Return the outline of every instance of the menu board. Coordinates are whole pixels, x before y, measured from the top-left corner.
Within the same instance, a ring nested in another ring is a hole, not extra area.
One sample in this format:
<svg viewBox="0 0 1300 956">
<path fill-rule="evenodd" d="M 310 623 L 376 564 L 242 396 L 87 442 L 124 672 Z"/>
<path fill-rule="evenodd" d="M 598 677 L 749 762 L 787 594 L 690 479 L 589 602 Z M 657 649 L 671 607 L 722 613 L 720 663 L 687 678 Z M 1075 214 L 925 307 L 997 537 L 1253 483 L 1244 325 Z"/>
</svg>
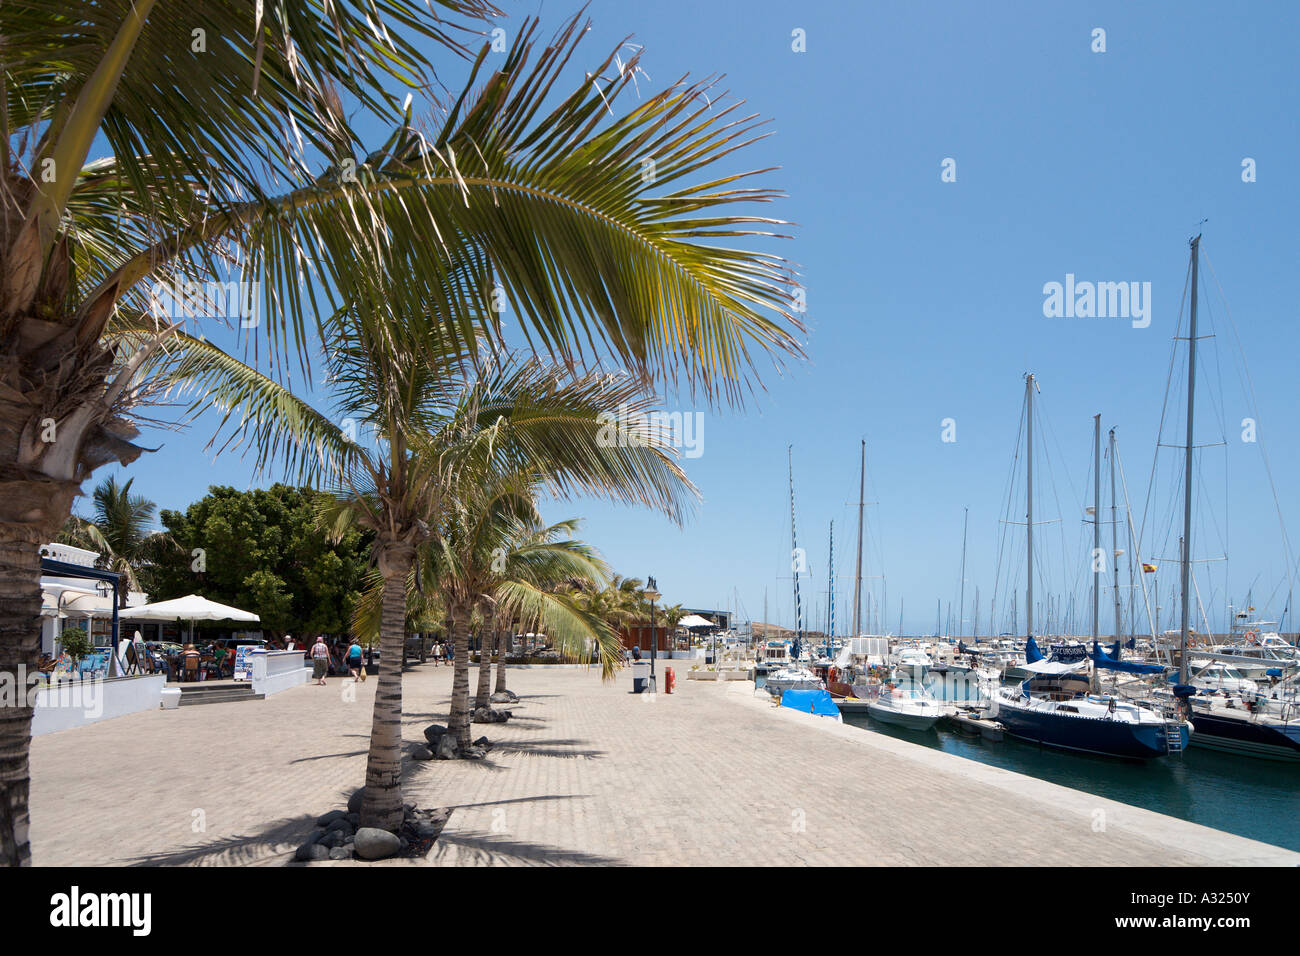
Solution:
<svg viewBox="0 0 1300 956">
<path fill-rule="evenodd" d="M 252 681 L 252 652 L 261 649 L 261 645 L 238 645 L 236 652 L 233 679 L 239 681 Z"/>
</svg>

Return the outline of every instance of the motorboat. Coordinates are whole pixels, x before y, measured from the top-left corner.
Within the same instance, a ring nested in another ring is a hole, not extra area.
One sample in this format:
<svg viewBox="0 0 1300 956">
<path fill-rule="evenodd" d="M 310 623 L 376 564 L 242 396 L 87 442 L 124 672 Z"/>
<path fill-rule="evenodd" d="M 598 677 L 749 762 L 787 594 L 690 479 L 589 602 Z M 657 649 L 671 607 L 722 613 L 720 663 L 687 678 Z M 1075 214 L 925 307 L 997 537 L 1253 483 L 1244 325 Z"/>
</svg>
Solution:
<svg viewBox="0 0 1300 956">
<path fill-rule="evenodd" d="M 810 669 L 801 665 L 788 665 L 769 672 L 766 677 L 765 685 L 769 692 L 775 696 L 780 696 L 786 691 L 792 689 L 807 690 L 825 690 L 825 682 Z"/>
<path fill-rule="evenodd" d="M 946 715 L 949 709 L 931 695 L 916 676 L 899 672 L 892 680 L 881 687 L 876 697 L 868 702 L 866 709 L 870 717 L 887 724 L 913 730 L 927 731 L 933 728 L 937 721 Z"/>
<path fill-rule="evenodd" d="M 1264 677 L 1269 670 L 1288 672 L 1300 667 L 1300 649 L 1284 640 L 1275 629 L 1278 625 L 1274 622 L 1246 620 L 1245 614 L 1239 614 L 1231 629 L 1228 643 L 1210 646 L 1206 652 L 1215 659 L 1233 664 L 1249 678 Z"/>
<path fill-rule="evenodd" d="M 1202 691 L 1221 691 L 1228 695 L 1242 695 L 1254 697 L 1259 689 L 1258 684 L 1245 676 L 1242 670 L 1232 664 L 1216 660 L 1192 660 L 1190 664 L 1190 684 Z"/>
</svg>

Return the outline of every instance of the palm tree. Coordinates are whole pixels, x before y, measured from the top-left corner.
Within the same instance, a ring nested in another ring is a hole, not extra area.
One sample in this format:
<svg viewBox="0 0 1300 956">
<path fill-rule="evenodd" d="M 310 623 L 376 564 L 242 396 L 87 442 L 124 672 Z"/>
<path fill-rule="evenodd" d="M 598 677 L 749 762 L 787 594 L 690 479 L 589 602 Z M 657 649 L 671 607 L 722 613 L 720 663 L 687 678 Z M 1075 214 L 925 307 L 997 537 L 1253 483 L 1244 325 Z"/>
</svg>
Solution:
<svg viewBox="0 0 1300 956">
<path fill-rule="evenodd" d="M 250 390 L 282 409 L 283 432 L 259 432 L 256 437 L 268 453 L 283 443 L 290 467 L 335 481 L 337 500 L 325 518 L 337 532 L 355 523 L 374 532 L 373 550 L 380 580 L 380 665 L 361 817 L 363 825 L 396 830 L 402 822 L 400 749 L 401 671 L 410 590 L 418 556 L 425 547 L 447 541 L 447 526 L 468 527 L 471 519 L 465 503 L 476 500 L 481 488 L 498 486 L 502 476 L 525 474 L 557 494 L 596 493 L 660 509 L 679 522 L 695 492 L 660 435 L 637 424 L 649 405 L 638 381 L 598 374 L 563 379 L 562 369 L 536 360 L 516 361 L 507 357 L 475 373 L 470 357 L 449 346 L 435 361 L 427 344 L 437 331 L 423 319 L 392 326 L 382 344 L 369 335 L 380 323 L 353 318 L 359 308 L 336 314 L 328 325 L 326 369 L 340 414 L 330 418 L 269 381 L 229 382 L 216 392 L 216 401 L 227 406 L 248 403 Z M 468 696 L 468 624 L 478 602 L 477 579 L 460 579 L 470 590 L 458 590 L 426 572 L 425 581 L 433 581 L 450 618 L 457 656 L 456 687 Z M 629 411 L 618 440 L 602 440 L 612 410 Z M 386 304 L 367 303 L 364 308 L 386 308 Z"/>
<path fill-rule="evenodd" d="M 666 629 L 670 638 L 674 638 L 676 634 L 678 624 L 686 613 L 681 604 L 666 605 L 660 609 Z"/>
<path fill-rule="evenodd" d="M 462 470 L 434 536 L 434 563 L 429 578 L 436 580 L 451 623 L 455 667 L 449 729 L 463 746 L 469 746 L 469 628 L 473 614 L 488 623 L 496 613 L 528 623 L 542 616 L 565 632 L 566 649 L 574 651 L 573 641 L 599 636 L 597 647 L 604 676 L 612 675 L 616 657 L 609 632 L 565 595 L 549 592 L 546 578 L 502 577 L 511 571 L 522 575 L 529 567 L 511 561 L 510 537 L 502 532 L 513 525 L 537 526 L 534 499 L 540 488 L 563 496 L 579 490 L 655 507 L 680 521 L 684 504 L 696 494 L 660 435 L 635 423 L 651 404 L 637 383 L 628 379 L 595 374 L 558 382 L 557 370 L 535 362 L 504 370 L 502 383 L 479 382 L 465 394 L 461 406 L 467 410 L 501 406 L 504 435 L 530 440 L 520 455 L 500 455 Z M 485 431 L 480 439 L 465 432 L 466 414 L 449 423 L 447 440 L 468 441 L 484 449 L 502 440 Z M 609 440 L 606 430 L 616 409 L 629 412 L 619 428 L 632 428 L 631 441 Z M 524 550 L 525 559 L 547 554 L 554 561 L 561 549 Z M 498 590 L 524 601 L 524 605 L 498 598 Z M 587 581 L 602 575 L 583 572 L 574 576 Z M 585 630 L 571 630 L 575 619 L 585 623 Z"/>
<path fill-rule="evenodd" d="M 507 302 L 532 345 L 568 364 L 608 351 L 641 381 L 683 381 L 709 398 L 736 401 L 752 382 L 756 354 L 800 354 L 795 280 L 784 259 L 730 243 L 737 237 L 777 235 L 781 222 L 734 211 L 736 204 L 774 200 L 774 191 L 740 186 L 749 174 L 714 173 L 719 161 L 757 137 L 756 122 L 709 98 L 711 83 L 679 83 L 616 115 L 617 98 L 639 79 L 635 61 L 614 50 L 565 98 L 550 97 L 585 28 L 575 17 L 533 62 L 537 25 L 527 21 L 499 69 L 487 68 L 489 44 L 482 44 L 462 90 L 437 120 L 419 123 L 402 93 L 434 88 L 422 43 L 461 53 L 460 33 L 424 0 L 310 0 L 264 7 L 233 0 L 111 0 L 72 7 L 56 0 L 0 4 L 4 88 L 0 118 L 0 532 L 0 672 L 35 664 L 39 644 L 39 546 L 59 533 L 83 481 L 105 463 L 128 464 L 141 454 L 132 413 L 153 380 L 203 386 L 243 371 L 231 357 L 157 312 L 149 287 L 160 280 L 209 281 L 231 271 L 249 282 L 267 353 L 279 369 L 306 362 L 319 317 L 379 296 L 389 304 L 367 339 L 388 349 L 388 324 L 431 312 L 446 339 L 477 353 L 480 339 L 500 345 L 499 301 Z M 0 718 L 0 863 L 26 864 L 29 708 L 12 708 Z M 263 455 L 274 440 L 273 413 L 293 413 L 274 390 L 242 406 Z M 395 132 L 374 150 L 363 150 L 350 116 L 391 124 Z M 393 527 L 383 560 L 404 564 L 421 529 Z M 438 0 L 443 12 L 472 19 L 496 12 L 485 0 Z M 110 156 L 90 158 L 100 142 Z"/>
<path fill-rule="evenodd" d="M 450 607 L 471 607 L 484 626 L 479 633 L 498 635 L 502 622 L 518 621 L 529 629 L 542 629 L 567 659 L 599 660 L 604 677 L 611 676 L 619 658 L 617 636 L 605 622 L 583 610 L 558 584 L 579 581 L 599 586 L 609 571 L 594 549 L 572 537 L 578 525 L 576 518 L 545 526 L 535 500 L 546 476 L 541 469 L 523 473 L 503 473 L 492 483 L 474 488 L 455 511 L 434 548 L 431 575 L 435 575 Z M 469 744 L 468 654 L 461 655 L 458 642 L 449 731 L 455 732 L 462 747 Z M 490 704 L 491 645 L 485 637 L 480 655 L 475 708 Z M 453 633 L 459 617 L 452 611 Z"/>
<path fill-rule="evenodd" d="M 59 538 L 65 543 L 99 552 L 101 565 L 108 570 L 121 574 L 125 579 L 130 590 L 144 591 L 138 573 L 155 553 L 161 539 L 151 528 L 157 506 L 145 496 L 131 494 L 132 478 L 119 485 L 116 476 L 110 475 L 97 485 L 92 496 L 94 510 L 90 520 L 71 515 Z M 126 607 L 129 595 L 126 589 L 119 589 L 119 607 Z"/>
</svg>

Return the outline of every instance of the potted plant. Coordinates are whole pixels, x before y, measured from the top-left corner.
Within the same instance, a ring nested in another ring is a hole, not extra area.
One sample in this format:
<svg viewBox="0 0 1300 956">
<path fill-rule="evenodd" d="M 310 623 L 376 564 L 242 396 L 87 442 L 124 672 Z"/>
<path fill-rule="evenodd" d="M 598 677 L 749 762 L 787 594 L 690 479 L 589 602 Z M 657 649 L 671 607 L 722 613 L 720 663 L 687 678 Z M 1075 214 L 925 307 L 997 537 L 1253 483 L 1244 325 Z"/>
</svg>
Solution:
<svg viewBox="0 0 1300 956">
<path fill-rule="evenodd" d="M 68 654 L 73 666 L 70 670 L 79 669 L 81 659 L 93 652 L 94 647 L 86 631 L 80 627 L 72 627 L 64 629 L 60 637 L 60 641 L 63 651 Z"/>
</svg>

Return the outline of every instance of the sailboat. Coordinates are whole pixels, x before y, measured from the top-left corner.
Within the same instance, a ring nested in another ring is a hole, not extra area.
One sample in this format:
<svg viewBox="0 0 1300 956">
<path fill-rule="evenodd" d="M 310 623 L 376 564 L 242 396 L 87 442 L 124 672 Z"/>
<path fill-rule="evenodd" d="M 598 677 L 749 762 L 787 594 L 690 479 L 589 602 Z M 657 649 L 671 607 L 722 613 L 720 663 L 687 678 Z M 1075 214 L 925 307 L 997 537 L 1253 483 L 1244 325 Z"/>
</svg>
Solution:
<svg viewBox="0 0 1300 956">
<path fill-rule="evenodd" d="M 989 713 L 1013 737 L 1051 747 L 1120 758 L 1149 759 L 1184 750 L 1192 724 L 1176 718 L 1170 719 L 1150 702 L 1132 701 L 1095 693 L 1095 679 L 1087 670 L 1105 666 L 1131 673 L 1163 673 L 1163 667 L 1119 661 L 1118 657 L 1101 653 L 1097 639 L 1099 578 L 1095 570 L 1093 588 L 1093 642 L 1091 659 L 1063 659 L 1063 654 L 1045 658 L 1035 642 L 1033 619 L 1033 400 L 1038 387 L 1034 375 L 1026 375 L 1027 545 L 1027 630 L 1025 671 L 1032 675 L 1017 688 L 1000 688 L 991 700 Z M 1097 467 L 1094 542 L 1100 545 L 1100 416 L 1096 416 L 1095 437 Z"/>
<path fill-rule="evenodd" d="M 1193 483 L 1193 424 L 1194 416 L 1200 235 L 1191 240 L 1191 290 L 1189 311 L 1187 421 L 1184 472 L 1184 526 L 1181 553 L 1181 613 L 1179 679 L 1173 695 L 1184 704 L 1195 729 L 1194 744 L 1206 748 L 1259 757 L 1291 761 L 1300 760 L 1300 700 L 1296 695 L 1295 678 L 1283 682 L 1269 695 L 1231 695 L 1195 686 L 1189 678 L 1190 582 Z M 1219 660 L 1252 663 L 1251 655 L 1240 653 L 1242 644 L 1231 643 L 1206 656 Z M 1268 659 L 1277 660 L 1276 677 L 1289 666 L 1282 657 L 1282 648 L 1291 647 L 1278 637 L 1269 645 Z M 1260 640 L 1257 626 L 1255 648 L 1264 653 Z"/>
</svg>

